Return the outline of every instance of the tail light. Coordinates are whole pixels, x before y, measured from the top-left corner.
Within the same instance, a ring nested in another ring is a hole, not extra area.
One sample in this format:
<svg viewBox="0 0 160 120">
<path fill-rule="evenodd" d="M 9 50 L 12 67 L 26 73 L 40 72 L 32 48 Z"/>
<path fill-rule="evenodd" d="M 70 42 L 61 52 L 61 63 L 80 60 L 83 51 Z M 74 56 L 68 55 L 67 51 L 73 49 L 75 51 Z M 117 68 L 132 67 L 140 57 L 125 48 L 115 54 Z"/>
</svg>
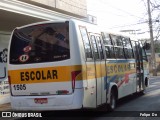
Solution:
<svg viewBox="0 0 160 120">
<path fill-rule="evenodd" d="M 11 80 L 9 75 L 8 78 L 9 86 L 11 84 Z"/>
<path fill-rule="evenodd" d="M 73 71 L 72 73 L 71 71 L 72 79 L 72 85 L 73 93 L 75 88 L 75 83 L 76 77 L 82 72 L 80 71 Z"/>
</svg>

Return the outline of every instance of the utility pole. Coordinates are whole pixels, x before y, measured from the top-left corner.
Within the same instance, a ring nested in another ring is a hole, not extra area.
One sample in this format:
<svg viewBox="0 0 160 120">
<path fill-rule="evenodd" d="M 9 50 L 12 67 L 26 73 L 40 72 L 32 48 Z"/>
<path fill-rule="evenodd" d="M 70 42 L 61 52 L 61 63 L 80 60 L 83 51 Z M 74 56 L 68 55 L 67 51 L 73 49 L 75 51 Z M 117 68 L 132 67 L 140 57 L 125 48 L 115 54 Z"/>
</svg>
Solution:
<svg viewBox="0 0 160 120">
<path fill-rule="evenodd" d="M 153 35 L 152 22 L 151 14 L 150 7 L 150 0 L 147 0 L 148 7 L 148 11 L 149 25 L 150 33 L 151 47 L 151 52 L 152 64 L 152 68 L 153 76 L 157 76 L 157 70 L 156 65 L 155 52 L 154 44 Z"/>
</svg>

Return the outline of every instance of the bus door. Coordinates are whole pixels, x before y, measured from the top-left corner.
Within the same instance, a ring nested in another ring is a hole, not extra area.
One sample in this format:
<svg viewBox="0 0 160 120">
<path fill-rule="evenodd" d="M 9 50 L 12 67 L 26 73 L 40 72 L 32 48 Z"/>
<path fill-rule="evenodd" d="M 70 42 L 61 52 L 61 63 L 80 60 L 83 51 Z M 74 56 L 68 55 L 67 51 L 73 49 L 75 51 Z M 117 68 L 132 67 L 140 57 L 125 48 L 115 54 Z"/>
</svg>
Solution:
<svg viewBox="0 0 160 120">
<path fill-rule="evenodd" d="M 143 60 L 142 53 L 142 49 L 139 43 L 140 42 L 136 42 L 135 48 L 136 58 L 136 67 L 137 81 L 137 90 L 138 92 L 142 90 L 143 90 L 143 85 L 144 87 L 143 83 L 144 85 L 144 75 Z"/>
<path fill-rule="evenodd" d="M 101 60 L 100 63 L 100 68 L 101 74 L 100 72 L 101 77 L 100 75 L 101 80 L 100 81 L 98 86 L 97 84 L 97 93 L 98 95 L 98 90 L 101 91 L 101 95 L 99 95 L 99 98 L 97 96 L 97 100 L 98 99 L 100 99 L 96 101 L 100 101 L 97 103 L 102 103 L 100 104 L 106 103 L 106 85 L 105 87 L 106 82 L 105 84 L 106 80 L 105 81 L 106 77 L 106 63 L 103 49 L 102 44 L 103 44 L 102 41 L 102 37 L 98 35 L 96 36 L 97 42 L 98 47 Z M 98 81 L 97 82 L 98 84 Z"/>
<path fill-rule="evenodd" d="M 106 90 L 102 88 L 104 88 L 104 80 L 101 79 L 104 79 L 103 74 L 103 73 L 107 73 L 105 71 L 105 63 L 103 51 L 101 41 L 101 36 L 98 34 L 90 34 L 90 35 L 92 46 L 94 57 L 94 62 L 96 74 L 95 73 L 96 85 L 96 100 L 97 106 L 103 104 L 101 103 L 105 103 L 106 101 L 106 99 L 104 99 L 104 94 L 103 94 L 105 91 Z"/>
<path fill-rule="evenodd" d="M 147 56 L 144 48 L 143 47 L 142 43 L 140 43 L 140 51 L 141 57 L 140 55 L 141 59 L 141 66 L 142 70 L 141 74 L 142 80 L 142 89 L 140 90 L 145 90 L 146 85 L 145 84 L 145 78 L 148 76 L 149 72 L 147 69 Z"/>
<path fill-rule="evenodd" d="M 86 82 L 85 80 L 83 84 L 84 86 L 84 94 L 83 107 L 92 108 L 96 108 L 96 81 L 95 77 L 96 78 L 95 64 L 94 60 L 95 61 L 93 57 L 93 52 L 92 48 L 93 48 L 90 41 L 88 33 L 86 27 L 82 26 L 80 26 L 80 30 L 82 37 L 84 45 L 85 50 L 86 62 L 85 60 L 86 70 Z"/>
</svg>

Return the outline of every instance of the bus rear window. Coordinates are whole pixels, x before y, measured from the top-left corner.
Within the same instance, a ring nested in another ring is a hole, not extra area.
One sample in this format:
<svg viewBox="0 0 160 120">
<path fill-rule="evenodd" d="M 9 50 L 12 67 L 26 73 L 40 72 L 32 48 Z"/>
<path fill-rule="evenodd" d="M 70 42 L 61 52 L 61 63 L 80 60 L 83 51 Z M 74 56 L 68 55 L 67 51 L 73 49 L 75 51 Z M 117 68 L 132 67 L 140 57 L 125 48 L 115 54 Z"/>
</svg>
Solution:
<svg viewBox="0 0 160 120">
<path fill-rule="evenodd" d="M 64 22 L 62 23 L 54 23 L 40 24 L 27 27 L 19 29 L 15 29 L 12 36 L 11 40 L 10 53 L 10 63 L 13 64 L 25 64 L 36 63 L 49 62 L 60 61 L 65 60 L 70 58 L 69 36 L 69 22 Z"/>
</svg>

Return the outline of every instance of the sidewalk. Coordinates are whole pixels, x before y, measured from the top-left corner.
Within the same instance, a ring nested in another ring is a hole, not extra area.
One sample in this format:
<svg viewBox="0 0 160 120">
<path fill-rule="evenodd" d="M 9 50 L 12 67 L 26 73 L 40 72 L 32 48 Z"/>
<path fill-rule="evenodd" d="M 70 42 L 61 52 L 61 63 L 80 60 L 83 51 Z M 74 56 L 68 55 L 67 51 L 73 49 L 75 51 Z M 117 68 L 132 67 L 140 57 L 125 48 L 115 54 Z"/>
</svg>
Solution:
<svg viewBox="0 0 160 120">
<path fill-rule="evenodd" d="M 151 79 L 156 78 L 160 78 L 160 71 L 159 73 L 158 71 L 157 76 L 153 76 L 152 72 L 151 74 L 150 72 L 149 77 Z"/>
<path fill-rule="evenodd" d="M 157 76 L 153 76 L 153 73 L 150 73 L 149 77 L 151 78 L 156 77 L 160 77 L 160 72 L 157 72 Z"/>
</svg>

